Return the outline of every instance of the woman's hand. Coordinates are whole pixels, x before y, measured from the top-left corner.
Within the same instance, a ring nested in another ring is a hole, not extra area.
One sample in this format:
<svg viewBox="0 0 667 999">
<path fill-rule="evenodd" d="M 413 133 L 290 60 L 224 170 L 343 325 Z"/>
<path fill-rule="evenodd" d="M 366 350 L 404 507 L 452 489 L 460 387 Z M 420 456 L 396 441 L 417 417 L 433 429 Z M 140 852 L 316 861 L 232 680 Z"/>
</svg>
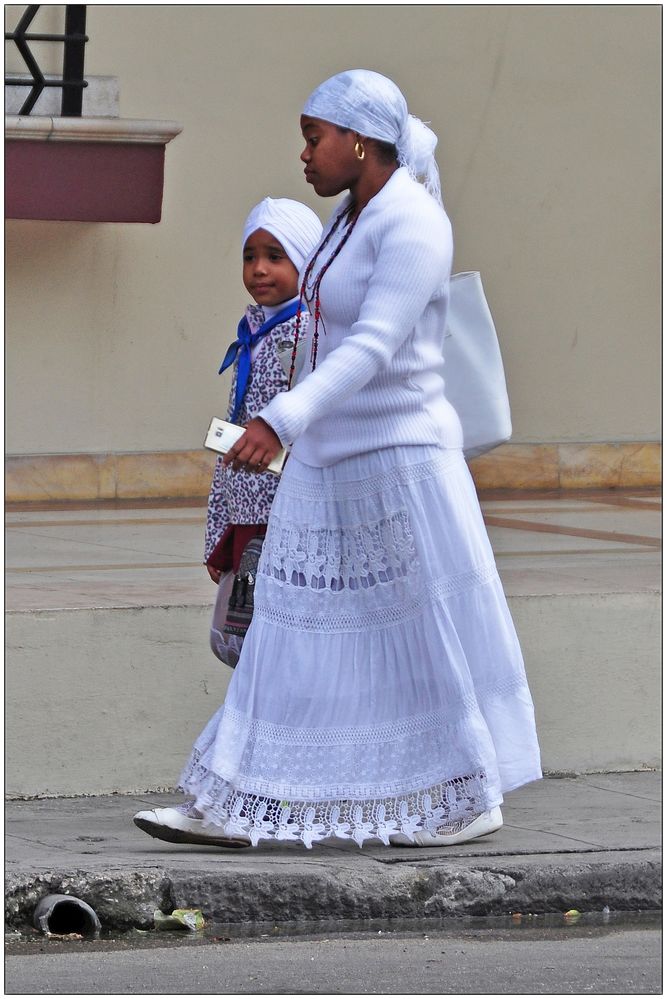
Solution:
<svg viewBox="0 0 667 999">
<path fill-rule="evenodd" d="M 213 582 L 217 585 L 219 585 L 220 580 L 222 573 L 221 569 L 216 569 L 208 565 L 206 565 L 207 570 L 210 577 Z"/>
<path fill-rule="evenodd" d="M 244 434 L 232 447 L 223 458 L 223 462 L 226 467 L 231 463 L 235 471 L 242 469 L 251 472 L 258 472 L 265 471 L 269 464 L 276 456 L 282 448 L 280 440 L 268 423 L 258 417 L 253 419 L 246 425 Z"/>
</svg>

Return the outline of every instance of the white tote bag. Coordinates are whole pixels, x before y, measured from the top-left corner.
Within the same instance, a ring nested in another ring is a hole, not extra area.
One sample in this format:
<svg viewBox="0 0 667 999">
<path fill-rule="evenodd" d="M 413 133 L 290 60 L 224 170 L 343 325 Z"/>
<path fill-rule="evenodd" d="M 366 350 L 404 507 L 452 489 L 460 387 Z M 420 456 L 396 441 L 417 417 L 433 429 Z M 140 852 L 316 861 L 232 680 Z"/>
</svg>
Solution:
<svg viewBox="0 0 667 999">
<path fill-rule="evenodd" d="M 473 458 L 509 440 L 512 432 L 510 409 L 501 354 L 494 323 L 485 297 L 479 272 L 462 272 L 451 276 L 450 298 L 444 348 L 444 363 L 445 395 L 457 412 L 463 428 L 463 450 L 466 458 Z"/>
</svg>

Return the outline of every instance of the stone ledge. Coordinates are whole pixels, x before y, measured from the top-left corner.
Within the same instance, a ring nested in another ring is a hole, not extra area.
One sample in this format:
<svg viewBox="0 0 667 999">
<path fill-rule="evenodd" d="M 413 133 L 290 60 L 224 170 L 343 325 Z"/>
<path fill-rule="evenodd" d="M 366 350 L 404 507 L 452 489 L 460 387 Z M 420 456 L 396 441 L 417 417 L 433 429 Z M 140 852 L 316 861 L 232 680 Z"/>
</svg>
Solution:
<svg viewBox="0 0 667 999">
<path fill-rule="evenodd" d="M 182 125 L 174 121 L 95 117 L 82 117 L 28 116 L 6 115 L 5 120 L 5 137 L 7 141 L 15 140 L 99 143 L 148 144 L 166 145 L 184 129 Z"/>
<path fill-rule="evenodd" d="M 621 442 L 613 443 L 505 444 L 470 462 L 470 467 L 478 489 L 482 491 L 493 489 L 528 489 L 642 488 L 660 486 L 662 477 L 662 446 L 660 442 Z"/>
<path fill-rule="evenodd" d="M 166 146 L 183 128 L 176 122 L 139 119 L 7 116 L 5 151 L 5 215 L 6 219 L 99 223 L 157 223 L 161 220 Z"/>
<path fill-rule="evenodd" d="M 202 449 L 178 451 L 92 454 L 30 455 L 11 456 L 6 459 L 6 502 L 84 501 L 126 499 L 200 498 L 208 494 L 215 455 Z M 661 485 L 662 445 L 656 441 L 655 442 L 587 443 L 506 444 L 472 461 L 470 468 L 479 491 L 501 489 L 544 490 L 566 489 L 647 488 Z"/>
<path fill-rule="evenodd" d="M 112 454 L 32 455 L 8 458 L 6 465 L 6 501 L 11 502 L 28 502 L 88 500 L 181 498 L 203 497 L 208 494 L 215 458 L 211 452 L 200 449 L 191 451 Z"/>
</svg>

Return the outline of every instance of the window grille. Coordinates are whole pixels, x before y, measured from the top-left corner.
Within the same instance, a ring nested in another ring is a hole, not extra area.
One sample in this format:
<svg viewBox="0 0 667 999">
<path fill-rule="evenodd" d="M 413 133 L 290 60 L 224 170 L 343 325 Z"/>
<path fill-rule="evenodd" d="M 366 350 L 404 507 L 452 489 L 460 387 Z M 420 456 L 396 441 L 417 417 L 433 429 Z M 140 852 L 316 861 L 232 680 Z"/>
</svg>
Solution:
<svg viewBox="0 0 667 999">
<path fill-rule="evenodd" d="M 28 33 L 28 29 L 42 5 L 28 5 L 14 30 L 5 34 L 5 40 L 14 42 L 29 71 L 30 79 L 5 77 L 5 86 L 26 86 L 31 88 L 18 114 L 29 115 L 45 87 L 62 88 L 61 116 L 80 117 L 82 113 L 83 89 L 88 86 L 84 78 L 84 61 L 85 43 L 89 40 L 85 33 L 86 19 L 86 5 L 65 5 L 65 27 L 64 34 Z M 29 46 L 30 41 L 41 41 L 62 43 L 64 47 L 62 77 L 47 80 Z"/>
</svg>

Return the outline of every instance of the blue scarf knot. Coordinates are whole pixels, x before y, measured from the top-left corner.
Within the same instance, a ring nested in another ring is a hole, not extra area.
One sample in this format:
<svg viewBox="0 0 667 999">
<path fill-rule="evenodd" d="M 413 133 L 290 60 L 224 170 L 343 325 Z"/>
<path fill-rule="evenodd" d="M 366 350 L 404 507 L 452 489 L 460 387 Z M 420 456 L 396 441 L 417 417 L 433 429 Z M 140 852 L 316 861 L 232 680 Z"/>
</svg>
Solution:
<svg viewBox="0 0 667 999">
<path fill-rule="evenodd" d="M 228 348 L 218 372 L 222 373 L 238 359 L 234 410 L 231 416 L 231 422 L 236 422 L 246 391 L 251 369 L 252 349 L 259 341 L 278 325 L 294 317 L 299 310 L 300 301 L 294 301 L 286 306 L 271 318 L 267 320 L 253 334 L 245 315 L 239 323 L 237 330 L 237 338 Z"/>
</svg>

